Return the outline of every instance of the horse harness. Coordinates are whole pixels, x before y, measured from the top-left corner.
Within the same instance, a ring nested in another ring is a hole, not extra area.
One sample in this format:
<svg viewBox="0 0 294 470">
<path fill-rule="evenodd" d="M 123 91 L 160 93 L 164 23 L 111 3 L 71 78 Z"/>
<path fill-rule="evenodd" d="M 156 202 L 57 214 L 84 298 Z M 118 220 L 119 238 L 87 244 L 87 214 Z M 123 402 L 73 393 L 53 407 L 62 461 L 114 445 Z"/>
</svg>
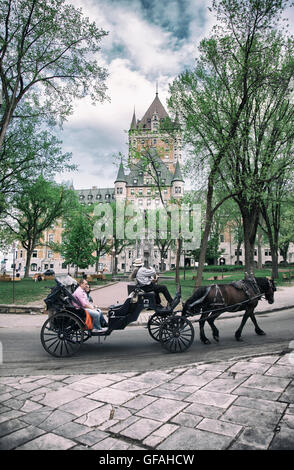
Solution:
<svg viewBox="0 0 294 470">
<path fill-rule="evenodd" d="M 238 310 L 240 305 L 247 303 L 253 300 L 260 299 L 263 294 L 261 293 L 257 283 L 255 277 L 246 275 L 246 279 L 230 283 L 232 286 L 239 290 L 243 290 L 247 297 L 245 301 L 230 306 L 230 310 L 234 312 L 234 307 Z M 221 310 L 225 307 L 227 307 L 221 290 L 218 284 L 215 284 L 208 287 L 204 295 L 200 298 L 196 300 L 189 305 L 189 309 L 204 302 L 213 287 L 215 289 L 214 294 L 214 298 L 210 305 L 217 307 L 221 307 L 215 311 Z M 253 290 L 253 295 L 251 294 Z"/>
</svg>

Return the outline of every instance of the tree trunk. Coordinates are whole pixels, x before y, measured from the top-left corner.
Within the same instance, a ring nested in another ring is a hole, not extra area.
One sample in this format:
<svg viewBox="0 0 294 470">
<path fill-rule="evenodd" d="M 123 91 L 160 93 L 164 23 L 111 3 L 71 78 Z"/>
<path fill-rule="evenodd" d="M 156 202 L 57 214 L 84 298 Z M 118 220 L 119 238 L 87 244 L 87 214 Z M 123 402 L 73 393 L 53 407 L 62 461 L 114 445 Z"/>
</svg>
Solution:
<svg viewBox="0 0 294 470">
<path fill-rule="evenodd" d="M 96 251 L 96 255 L 95 270 L 96 274 L 98 274 L 98 268 L 100 256 L 100 252 L 97 250 Z"/>
<path fill-rule="evenodd" d="M 33 250 L 34 249 L 27 249 L 26 254 L 26 262 L 25 269 L 24 278 L 29 278 L 29 274 L 30 268 L 31 258 Z"/>
<path fill-rule="evenodd" d="M 182 239 L 178 238 L 177 241 L 176 260 L 176 275 L 175 277 L 177 290 L 178 292 L 180 288 L 180 258 L 182 246 Z"/>
<path fill-rule="evenodd" d="M 259 230 L 258 235 L 258 261 L 257 265 L 258 269 L 262 269 L 262 234 Z"/>
<path fill-rule="evenodd" d="M 259 209 L 256 207 L 252 207 L 248 211 L 244 206 L 240 208 L 243 220 L 244 239 L 245 257 L 245 271 L 249 274 L 255 272 L 254 253 L 256 236 L 258 224 L 259 213 Z"/>
<path fill-rule="evenodd" d="M 242 241 L 238 240 L 237 247 L 237 257 L 236 264 L 239 265 L 240 263 L 240 252 Z"/>
<path fill-rule="evenodd" d="M 196 289 L 201 286 L 206 254 L 208 242 L 209 235 L 210 233 L 213 215 L 212 210 L 213 185 L 209 183 L 208 188 L 207 199 L 205 219 L 205 226 L 204 231 L 201 242 L 198 266 L 196 279 L 195 288 Z"/>
</svg>

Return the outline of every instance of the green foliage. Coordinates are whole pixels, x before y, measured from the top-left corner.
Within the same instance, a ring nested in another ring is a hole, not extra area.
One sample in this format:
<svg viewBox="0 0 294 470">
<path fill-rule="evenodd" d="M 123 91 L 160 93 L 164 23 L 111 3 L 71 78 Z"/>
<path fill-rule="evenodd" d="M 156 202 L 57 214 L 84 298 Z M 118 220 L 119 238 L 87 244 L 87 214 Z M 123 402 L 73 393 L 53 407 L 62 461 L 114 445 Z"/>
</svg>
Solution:
<svg viewBox="0 0 294 470">
<path fill-rule="evenodd" d="M 243 220 L 246 263 L 249 269 L 253 268 L 253 250 L 263 194 L 272 181 L 279 178 L 283 170 L 293 171 L 293 129 L 294 119 L 293 104 L 290 99 L 292 90 L 291 83 L 294 73 L 294 60 L 293 39 L 285 37 L 277 26 L 280 15 L 289 2 L 270 0 L 225 0 L 213 2 L 213 10 L 217 13 L 218 24 L 214 27 L 212 35 L 200 43 L 200 55 L 197 59 L 195 68 L 180 75 L 171 86 L 170 106 L 179 117 L 184 129 L 186 140 L 190 146 L 189 172 L 196 182 L 200 180 L 207 184 L 207 209 L 205 234 L 207 238 L 213 214 L 221 203 L 212 204 L 214 191 L 221 187 L 223 193 L 233 197 L 238 204 Z"/>
<path fill-rule="evenodd" d="M 73 191 L 67 189 L 62 186 L 50 181 L 48 181 L 40 175 L 34 182 L 28 181 L 23 183 L 21 191 L 13 195 L 13 203 L 10 207 L 5 209 L 6 218 L 2 220 L 5 227 L 6 225 L 16 240 L 20 241 L 22 245 L 27 251 L 26 274 L 28 276 L 29 265 L 32 252 L 36 246 L 40 244 L 44 231 L 52 225 L 57 220 L 63 216 L 74 203 L 76 197 Z"/>
<path fill-rule="evenodd" d="M 76 169 L 76 167 L 70 163 L 71 154 L 62 152 L 61 147 L 61 141 L 59 140 L 47 130 L 40 130 L 38 119 L 17 119 L 12 122 L 10 127 L 6 134 L 3 145 L 0 150 L 0 191 L 3 197 L 8 198 L 7 204 L 9 201 L 9 195 L 21 190 L 23 184 L 29 179 L 34 180 L 38 175 L 45 174 L 47 178 L 51 178 L 54 174 Z"/>
<path fill-rule="evenodd" d="M 77 210 L 71 211 L 71 214 L 65 222 L 64 227 L 64 231 L 62 235 L 62 242 L 60 246 L 60 252 L 64 259 L 64 263 L 67 265 L 72 265 L 72 264 L 81 269 L 85 269 L 94 263 L 95 259 L 92 254 L 94 250 L 93 235 L 93 229 L 91 221 L 85 212 L 78 208 Z"/>
<path fill-rule="evenodd" d="M 0 19 L 0 40 L 1 74 L 4 103 L 1 112 L 0 128 L 2 137 L 5 133 L 12 116 L 41 115 L 50 119 L 54 122 L 59 119 L 63 120 L 72 110 L 72 99 L 81 98 L 89 94 L 93 101 L 105 100 L 105 87 L 106 70 L 98 65 L 97 58 L 101 40 L 107 33 L 83 16 L 81 9 L 77 9 L 63 0 L 3 0 L 1 4 Z"/>
</svg>

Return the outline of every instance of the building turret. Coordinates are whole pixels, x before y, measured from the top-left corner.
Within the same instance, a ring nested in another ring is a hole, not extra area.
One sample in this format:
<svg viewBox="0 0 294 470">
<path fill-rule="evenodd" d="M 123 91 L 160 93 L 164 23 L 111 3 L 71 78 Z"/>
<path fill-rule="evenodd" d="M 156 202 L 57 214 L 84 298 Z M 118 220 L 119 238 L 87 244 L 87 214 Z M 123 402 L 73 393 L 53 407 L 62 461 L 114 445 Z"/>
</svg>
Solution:
<svg viewBox="0 0 294 470">
<path fill-rule="evenodd" d="M 183 179 L 180 167 L 179 161 L 177 159 L 177 161 L 174 174 L 172 181 L 172 196 L 176 198 L 179 198 L 183 197 L 184 193 L 184 179 Z"/>
<path fill-rule="evenodd" d="M 121 160 L 118 172 L 117 177 L 114 183 L 115 187 L 115 199 L 117 200 L 121 200 L 126 198 L 126 188 L 127 182 L 122 161 Z"/>
</svg>

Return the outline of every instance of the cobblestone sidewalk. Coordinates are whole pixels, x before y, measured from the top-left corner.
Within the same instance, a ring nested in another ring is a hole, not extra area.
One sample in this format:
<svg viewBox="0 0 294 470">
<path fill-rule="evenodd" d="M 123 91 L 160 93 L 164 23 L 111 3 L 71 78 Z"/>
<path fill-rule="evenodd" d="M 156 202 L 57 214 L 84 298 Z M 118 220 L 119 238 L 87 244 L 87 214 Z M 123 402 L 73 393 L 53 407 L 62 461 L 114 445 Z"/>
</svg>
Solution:
<svg viewBox="0 0 294 470">
<path fill-rule="evenodd" d="M 182 368 L 158 371 L 86 375 L 53 375 L 26 377 L 0 377 L 0 450 L 20 449 L 27 450 L 79 450 L 83 449 L 102 450 L 126 450 L 153 449 L 159 450 L 282 449 L 294 449 L 294 351 L 282 356 L 276 354 L 235 361 L 206 363 Z"/>
</svg>

